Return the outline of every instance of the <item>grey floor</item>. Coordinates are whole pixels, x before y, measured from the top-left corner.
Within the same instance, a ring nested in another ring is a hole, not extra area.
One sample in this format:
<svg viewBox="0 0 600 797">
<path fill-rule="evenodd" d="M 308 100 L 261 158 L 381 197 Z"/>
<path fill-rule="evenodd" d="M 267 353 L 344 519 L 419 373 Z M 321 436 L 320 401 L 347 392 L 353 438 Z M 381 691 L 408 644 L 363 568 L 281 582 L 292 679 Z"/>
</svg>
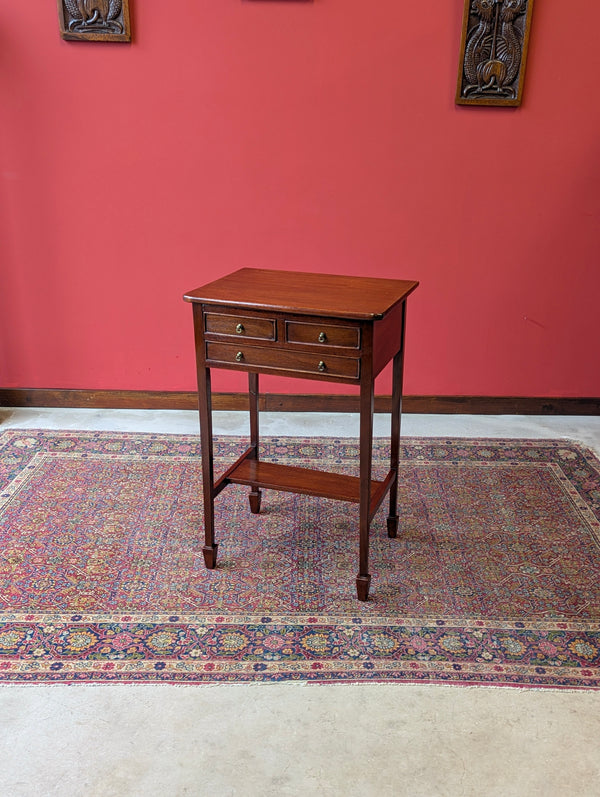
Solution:
<svg viewBox="0 0 600 797">
<path fill-rule="evenodd" d="M 4 686 L 0 688 L 0 797 L 80 797 L 157 797 L 185 795 L 230 795 L 287 797 L 291 795 L 457 797 L 555 797 L 600 797 L 600 692 L 373 684 L 347 685 L 258 684 L 206 686 L 132 685 L 87 686 Z M 600 418 L 405 415 L 402 430 L 406 436 L 547 437 L 576 439 L 600 453 Z M 195 412 L 0 409 L 0 431 L 10 428 L 96 429 L 182 433 L 198 432 Z M 260 416 L 263 435 L 356 436 L 359 428 L 356 415 L 264 413 Z M 242 413 L 214 413 L 216 434 L 246 434 L 247 420 Z M 375 435 L 388 435 L 388 417 L 376 417 Z"/>
</svg>

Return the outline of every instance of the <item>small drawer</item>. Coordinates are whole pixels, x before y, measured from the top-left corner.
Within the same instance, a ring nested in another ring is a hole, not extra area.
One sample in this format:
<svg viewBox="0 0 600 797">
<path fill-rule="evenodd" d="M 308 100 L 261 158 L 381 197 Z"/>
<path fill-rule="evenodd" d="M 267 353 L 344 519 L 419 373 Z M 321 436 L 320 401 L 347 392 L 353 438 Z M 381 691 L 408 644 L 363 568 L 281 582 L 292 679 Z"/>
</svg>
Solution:
<svg viewBox="0 0 600 797">
<path fill-rule="evenodd" d="M 205 333 L 231 336 L 238 338 L 249 338 L 272 341 L 276 339 L 276 323 L 274 319 L 270 319 L 206 312 L 204 316 Z"/>
<path fill-rule="evenodd" d="M 294 351 L 284 348 L 268 348 L 250 345 L 245 346 L 226 343 L 206 342 L 206 358 L 209 363 L 236 365 L 249 370 L 255 367 L 285 372 L 289 375 L 301 374 L 310 374 L 319 375 L 325 378 L 329 376 L 356 379 L 360 378 L 360 359 L 355 358 L 313 354 Z"/>
<path fill-rule="evenodd" d="M 291 321 L 286 321 L 285 329 L 286 341 L 290 343 L 322 345 L 356 349 L 360 348 L 360 329 L 356 327 L 332 325 Z"/>
</svg>

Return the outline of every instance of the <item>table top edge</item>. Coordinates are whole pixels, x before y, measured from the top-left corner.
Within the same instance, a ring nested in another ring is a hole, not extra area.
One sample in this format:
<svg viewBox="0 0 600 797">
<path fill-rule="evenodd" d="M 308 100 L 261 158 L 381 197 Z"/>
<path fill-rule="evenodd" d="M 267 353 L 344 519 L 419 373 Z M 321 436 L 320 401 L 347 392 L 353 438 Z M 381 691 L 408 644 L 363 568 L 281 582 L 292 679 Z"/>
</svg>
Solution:
<svg viewBox="0 0 600 797">
<path fill-rule="evenodd" d="M 183 299 L 187 302 L 261 311 L 294 313 L 300 315 L 327 316 L 334 318 L 345 318 L 355 320 L 377 320 L 382 318 L 400 302 L 404 301 L 419 285 L 419 281 L 353 276 L 244 268 L 185 293 Z M 384 306 L 379 303 L 372 310 L 364 308 L 326 305 L 322 302 L 311 299 L 300 301 L 295 297 L 293 302 L 280 294 L 277 301 L 264 300 L 255 296 L 249 299 L 239 298 L 238 294 L 232 297 L 230 287 L 232 282 L 236 277 L 244 279 L 255 276 L 261 279 L 267 278 L 276 280 L 283 276 L 283 280 L 289 280 L 291 276 L 304 277 L 314 282 L 321 280 L 337 282 L 349 281 L 359 287 L 363 285 L 381 288 L 387 283 L 396 290 L 391 299 Z"/>
</svg>

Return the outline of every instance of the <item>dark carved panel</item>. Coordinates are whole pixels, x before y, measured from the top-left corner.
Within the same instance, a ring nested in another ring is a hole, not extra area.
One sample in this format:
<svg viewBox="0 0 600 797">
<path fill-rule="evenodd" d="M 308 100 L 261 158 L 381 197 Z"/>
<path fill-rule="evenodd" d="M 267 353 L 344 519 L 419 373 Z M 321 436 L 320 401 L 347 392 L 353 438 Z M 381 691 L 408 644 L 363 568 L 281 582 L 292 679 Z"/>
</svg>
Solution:
<svg viewBox="0 0 600 797">
<path fill-rule="evenodd" d="M 521 104 L 533 4 L 533 0 L 465 0 L 465 4 L 456 103 L 465 105 L 495 105 L 516 106 Z"/>
<path fill-rule="evenodd" d="M 62 39 L 71 40 L 120 41 L 130 42 L 129 0 L 58 0 L 58 8 Z"/>
</svg>

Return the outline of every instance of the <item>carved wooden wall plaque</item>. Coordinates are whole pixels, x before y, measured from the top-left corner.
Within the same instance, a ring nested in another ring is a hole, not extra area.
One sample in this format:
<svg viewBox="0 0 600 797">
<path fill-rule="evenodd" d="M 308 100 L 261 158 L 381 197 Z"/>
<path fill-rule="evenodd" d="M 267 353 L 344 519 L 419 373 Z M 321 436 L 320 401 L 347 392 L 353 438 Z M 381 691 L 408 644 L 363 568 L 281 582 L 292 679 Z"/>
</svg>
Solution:
<svg viewBox="0 0 600 797">
<path fill-rule="evenodd" d="M 483 105 L 516 106 L 521 104 L 533 5 L 533 0 L 465 0 L 456 104 L 465 105 Z"/>
<path fill-rule="evenodd" d="M 129 0 L 57 0 L 61 33 L 62 39 L 73 40 L 114 41 L 130 42 L 131 41 L 129 11 Z"/>
</svg>

